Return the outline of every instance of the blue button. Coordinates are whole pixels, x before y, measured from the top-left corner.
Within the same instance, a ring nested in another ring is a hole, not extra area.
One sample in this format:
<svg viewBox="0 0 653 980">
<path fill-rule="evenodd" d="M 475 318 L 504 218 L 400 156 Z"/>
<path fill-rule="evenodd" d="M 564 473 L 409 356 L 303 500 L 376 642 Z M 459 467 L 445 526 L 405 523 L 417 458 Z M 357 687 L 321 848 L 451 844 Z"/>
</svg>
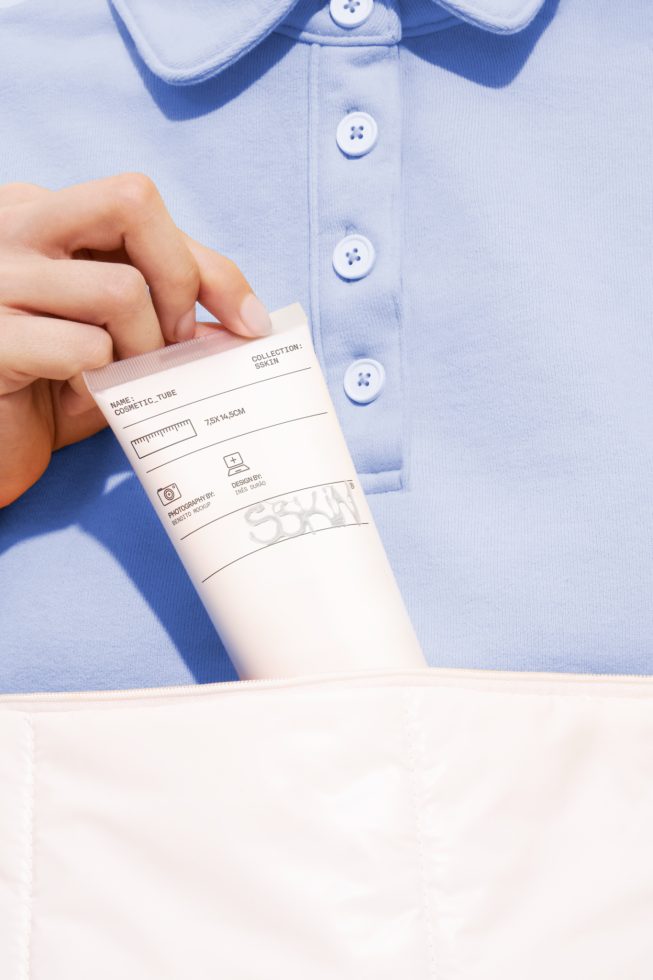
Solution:
<svg viewBox="0 0 653 980">
<path fill-rule="evenodd" d="M 351 234 L 340 240 L 335 247 L 332 256 L 332 263 L 336 272 L 344 279 L 353 280 L 361 279 L 369 274 L 375 262 L 375 248 L 367 237 L 357 234 Z"/>
<path fill-rule="evenodd" d="M 373 9 L 374 0 L 330 0 L 330 14 L 335 23 L 344 28 L 352 28 L 358 26 L 368 19 Z"/>
<path fill-rule="evenodd" d="M 345 373 L 343 382 L 345 391 L 349 398 L 353 401 L 360 404 L 366 404 L 377 398 L 385 383 L 385 371 L 382 364 L 376 360 L 368 358 L 356 359 L 350 364 Z"/>
<path fill-rule="evenodd" d="M 336 140 L 340 149 L 349 157 L 359 157 L 369 153 L 376 143 L 378 134 L 378 127 L 374 118 L 368 113 L 360 111 L 355 111 L 348 114 L 341 119 L 336 131 Z"/>
</svg>

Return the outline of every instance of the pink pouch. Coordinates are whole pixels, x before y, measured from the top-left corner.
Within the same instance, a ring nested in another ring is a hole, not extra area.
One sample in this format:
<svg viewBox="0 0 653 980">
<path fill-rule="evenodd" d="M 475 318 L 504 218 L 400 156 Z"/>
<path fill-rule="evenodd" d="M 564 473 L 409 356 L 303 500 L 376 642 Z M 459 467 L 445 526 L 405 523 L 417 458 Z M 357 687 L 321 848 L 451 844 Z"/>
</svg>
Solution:
<svg viewBox="0 0 653 980">
<path fill-rule="evenodd" d="M 361 671 L 290 679 L 104 692 L 16 695 L 0 698 L 0 978 L 12 980 L 382 980 L 650 980 L 653 961 L 653 677 L 588 675 L 426 668 L 403 671 Z"/>
</svg>

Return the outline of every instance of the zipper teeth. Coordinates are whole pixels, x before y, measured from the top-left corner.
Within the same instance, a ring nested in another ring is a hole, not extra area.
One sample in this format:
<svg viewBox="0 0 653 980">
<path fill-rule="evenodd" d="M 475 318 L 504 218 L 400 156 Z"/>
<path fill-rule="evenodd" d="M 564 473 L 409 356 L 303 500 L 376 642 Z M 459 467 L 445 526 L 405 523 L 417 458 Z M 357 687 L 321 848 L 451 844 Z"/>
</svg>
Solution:
<svg viewBox="0 0 653 980">
<path fill-rule="evenodd" d="M 608 683 L 623 684 L 643 682 L 653 685 L 653 674 L 624 674 L 524 671 L 506 671 L 494 669 L 427 667 L 421 668 L 394 670 L 386 669 L 328 673 L 274 678 L 254 679 L 157 687 L 62 692 L 58 691 L 0 695 L 0 703 L 33 702 L 58 700 L 62 702 L 82 700 L 92 701 L 129 700 L 140 698 L 154 699 L 171 695 L 183 695 L 191 693 L 209 694 L 227 690 L 247 688 L 272 688 L 293 686 L 309 686 L 327 682 L 332 684 L 345 682 L 349 680 L 363 682 L 367 680 L 401 678 L 419 681 L 437 677 L 496 681 L 501 679 L 524 684 L 549 682 L 581 685 L 585 684 Z"/>
</svg>

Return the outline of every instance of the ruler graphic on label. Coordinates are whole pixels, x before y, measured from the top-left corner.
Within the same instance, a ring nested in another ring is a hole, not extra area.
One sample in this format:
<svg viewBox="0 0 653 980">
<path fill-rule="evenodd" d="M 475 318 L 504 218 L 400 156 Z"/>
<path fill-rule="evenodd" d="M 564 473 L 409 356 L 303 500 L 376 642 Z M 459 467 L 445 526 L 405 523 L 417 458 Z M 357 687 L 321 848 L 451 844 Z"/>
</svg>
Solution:
<svg viewBox="0 0 653 980">
<path fill-rule="evenodd" d="M 197 434 L 190 420 L 186 419 L 169 426 L 156 430 L 130 441 L 137 456 L 141 459 L 168 447 L 195 437 Z"/>
</svg>

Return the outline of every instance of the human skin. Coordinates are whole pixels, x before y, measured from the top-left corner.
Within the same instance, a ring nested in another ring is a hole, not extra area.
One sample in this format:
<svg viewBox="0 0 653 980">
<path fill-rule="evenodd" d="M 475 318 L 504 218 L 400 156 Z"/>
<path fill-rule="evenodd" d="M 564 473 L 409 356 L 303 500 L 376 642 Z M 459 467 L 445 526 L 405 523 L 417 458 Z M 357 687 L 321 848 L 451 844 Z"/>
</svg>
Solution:
<svg viewBox="0 0 653 980">
<path fill-rule="evenodd" d="M 0 507 L 10 504 L 35 483 L 47 468 L 53 451 L 90 436 L 107 425 L 86 387 L 81 372 L 221 328 L 242 336 L 263 336 L 272 328 L 267 311 L 234 261 L 194 240 L 175 225 L 154 182 L 145 173 L 129 172 L 53 190 L 30 183 L 0 184 Z M 195 323 L 196 300 L 221 322 L 217 325 Z"/>
</svg>

